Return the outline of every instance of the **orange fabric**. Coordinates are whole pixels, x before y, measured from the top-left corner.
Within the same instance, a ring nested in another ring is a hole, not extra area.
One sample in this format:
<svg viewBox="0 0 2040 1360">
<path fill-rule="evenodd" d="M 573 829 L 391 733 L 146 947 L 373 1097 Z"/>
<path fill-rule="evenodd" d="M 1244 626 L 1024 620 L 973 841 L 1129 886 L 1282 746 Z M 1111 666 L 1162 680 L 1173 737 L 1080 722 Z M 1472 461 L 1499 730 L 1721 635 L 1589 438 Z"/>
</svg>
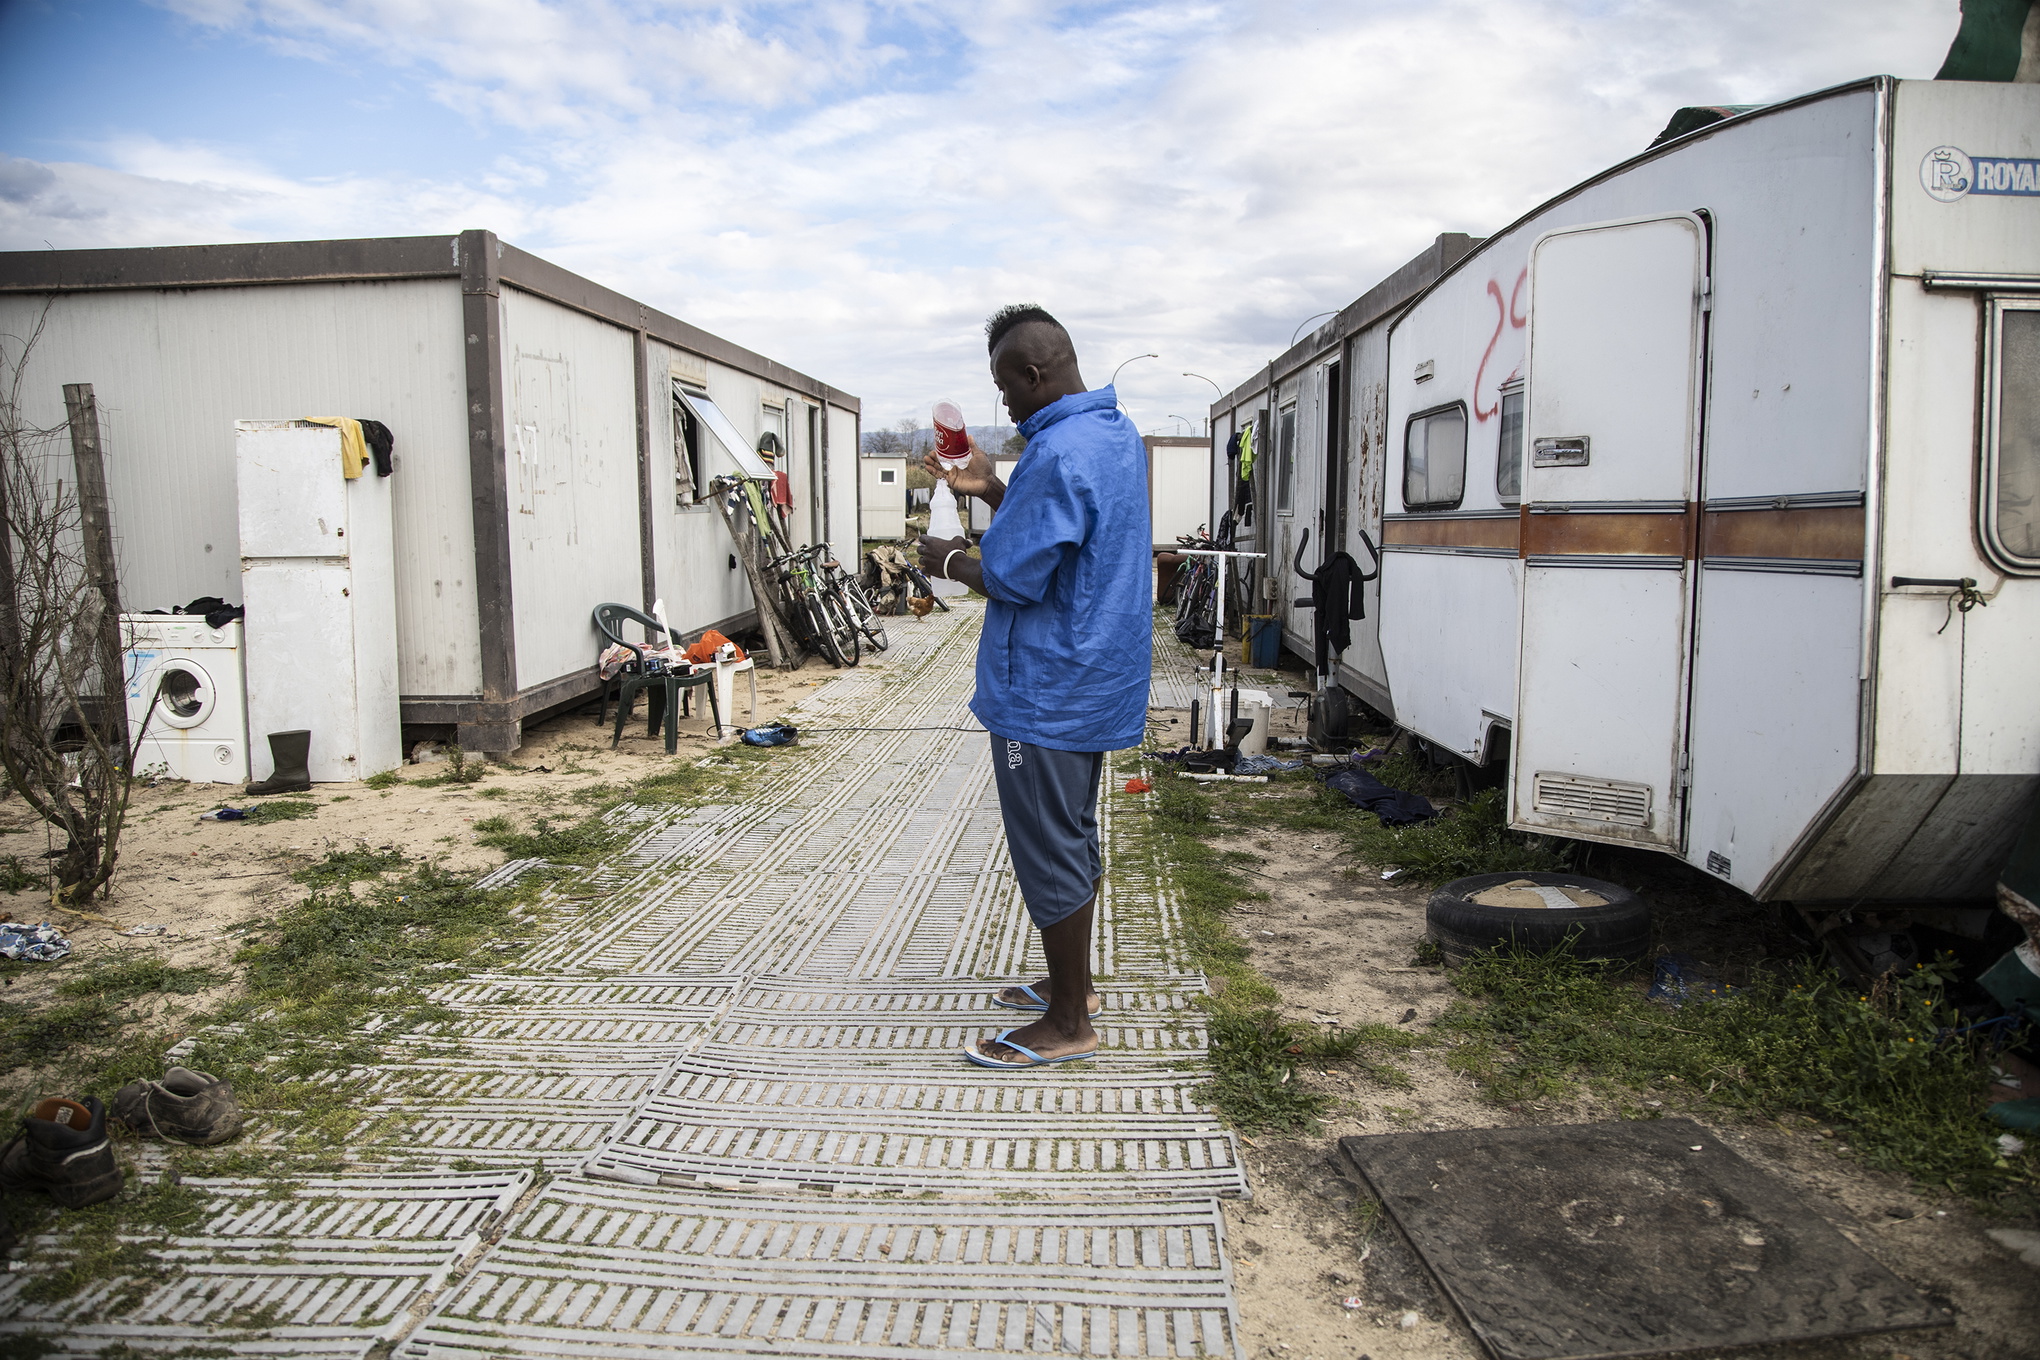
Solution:
<svg viewBox="0 0 2040 1360">
<path fill-rule="evenodd" d="M 685 658 L 689 663 L 706 664 L 715 660 L 717 651 L 724 645 L 734 645 L 718 631 L 708 630 L 702 637 L 686 649 Z M 736 647 L 734 659 L 740 661 L 746 658 L 746 654 L 741 647 Z"/>
</svg>

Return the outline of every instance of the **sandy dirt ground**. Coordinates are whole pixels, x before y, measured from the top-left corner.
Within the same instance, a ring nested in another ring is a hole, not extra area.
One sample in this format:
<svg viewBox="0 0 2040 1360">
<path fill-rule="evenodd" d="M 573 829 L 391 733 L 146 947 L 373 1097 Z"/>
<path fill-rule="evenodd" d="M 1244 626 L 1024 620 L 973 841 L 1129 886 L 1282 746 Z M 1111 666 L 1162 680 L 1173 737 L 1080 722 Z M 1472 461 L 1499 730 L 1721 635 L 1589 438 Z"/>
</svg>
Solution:
<svg viewBox="0 0 2040 1360">
<path fill-rule="evenodd" d="M 377 790 L 359 782 L 315 784 L 311 797 L 318 809 L 311 817 L 268 823 L 200 821 L 200 814 L 219 805 L 251 806 L 237 786 L 166 782 L 135 789 L 118 869 L 107 895 L 86 916 L 51 907 L 41 889 L 0 894 L 0 920 L 52 921 L 67 932 L 78 960 L 141 954 L 181 966 L 226 966 L 243 941 L 243 927 L 304 891 L 288 874 L 334 851 L 360 847 L 397 849 L 408 857 L 478 876 L 504 861 L 503 852 L 477 843 L 474 822 L 503 814 L 527 827 L 540 815 L 573 822 L 587 811 L 571 795 L 588 787 L 625 785 L 658 773 L 669 760 L 696 761 L 719 745 L 702 707 L 681 723 L 677 753 L 667 757 L 662 738 L 647 737 L 643 702 L 616 749 L 610 749 L 610 726 L 596 727 L 594 710 L 564 714 L 527 729 L 523 746 L 506 758 L 487 762 L 480 781 L 419 786 L 451 768 L 443 761 L 402 765 L 397 786 Z M 813 657 L 797 672 L 758 668 L 758 722 L 769 722 L 840 671 Z M 43 825 L 17 796 L 0 799 L 0 852 L 36 866 L 48 845 Z M 229 993 L 222 990 L 156 1001 L 157 1018 L 174 1024 L 176 1014 L 206 1009 Z M 8 999 L 28 1001 L 47 989 L 32 974 L 9 980 Z M 735 691 L 737 721 L 751 723 L 748 684 L 739 674 Z M 863 669 L 883 671 L 882 657 Z M 126 934 L 161 926 L 165 933 Z"/>
<path fill-rule="evenodd" d="M 1440 1046 L 1393 1058 L 1413 1080 L 1405 1090 L 1352 1074 L 1304 1076 L 1339 1102 L 1320 1137 L 1252 1139 L 1244 1151 L 1256 1197 L 1227 1207 L 1249 1355 L 1293 1360 L 1477 1360 L 1483 1353 L 1392 1226 L 1373 1215 L 1372 1197 L 1336 1145 L 1339 1136 L 1407 1130 L 1586 1122 L 1620 1117 L 1615 1107 L 1592 1097 L 1499 1107 L 1482 1098 L 1473 1080 L 1447 1069 Z M 1932 1360 L 2031 1360 L 2040 1354 L 2040 1272 L 1984 1235 L 1992 1226 L 1954 1198 L 1920 1193 L 1899 1177 L 1869 1170 L 1839 1154 L 1815 1124 L 1735 1123 L 1694 1113 L 1745 1159 L 1783 1178 L 1852 1241 L 1956 1314 L 1953 1327 L 1840 1342 L 1738 1351 L 1737 1355 Z M 1237 914 L 1256 966 L 1281 992 L 1285 1016 L 1303 1023 L 1404 1023 L 1421 1030 L 1456 996 L 1444 969 L 1415 963 L 1428 893 L 1382 882 L 1378 871 L 1350 864 L 1338 839 L 1325 833 L 1271 830 L 1221 843 L 1262 858 L 1255 884 L 1270 895 Z"/>
</svg>

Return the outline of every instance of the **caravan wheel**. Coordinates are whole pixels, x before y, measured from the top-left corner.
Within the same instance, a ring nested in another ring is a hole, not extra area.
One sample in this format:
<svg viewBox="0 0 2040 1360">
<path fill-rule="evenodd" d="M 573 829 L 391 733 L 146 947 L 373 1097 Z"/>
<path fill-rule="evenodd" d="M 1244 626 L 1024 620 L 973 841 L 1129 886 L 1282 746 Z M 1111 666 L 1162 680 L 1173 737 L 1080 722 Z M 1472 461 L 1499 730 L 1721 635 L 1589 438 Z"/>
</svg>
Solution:
<svg viewBox="0 0 2040 1360">
<path fill-rule="evenodd" d="M 1522 872 L 1474 875 L 1447 883 L 1434 892 L 1427 909 L 1427 933 L 1450 964 L 1458 965 L 1475 951 L 1508 946 L 1540 953 L 1562 948 L 1578 957 L 1632 961 L 1643 958 L 1648 948 L 1650 917 L 1647 903 L 1622 885 L 1566 873 Z"/>
</svg>

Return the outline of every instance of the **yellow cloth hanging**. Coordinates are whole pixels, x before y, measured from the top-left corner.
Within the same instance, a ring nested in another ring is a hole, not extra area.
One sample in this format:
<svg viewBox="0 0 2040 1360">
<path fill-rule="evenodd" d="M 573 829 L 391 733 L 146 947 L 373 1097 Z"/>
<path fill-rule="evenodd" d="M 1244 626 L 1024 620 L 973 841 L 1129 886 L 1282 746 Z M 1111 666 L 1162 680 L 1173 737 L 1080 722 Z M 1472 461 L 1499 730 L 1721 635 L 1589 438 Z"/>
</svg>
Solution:
<svg viewBox="0 0 2040 1360">
<path fill-rule="evenodd" d="M 351 480 L 358 479 L 372 459 L 358 418 L 305 417 L 306 423 L 337 427 L 342 434 L 342 471 L 345 478 Z"/>
</svg>

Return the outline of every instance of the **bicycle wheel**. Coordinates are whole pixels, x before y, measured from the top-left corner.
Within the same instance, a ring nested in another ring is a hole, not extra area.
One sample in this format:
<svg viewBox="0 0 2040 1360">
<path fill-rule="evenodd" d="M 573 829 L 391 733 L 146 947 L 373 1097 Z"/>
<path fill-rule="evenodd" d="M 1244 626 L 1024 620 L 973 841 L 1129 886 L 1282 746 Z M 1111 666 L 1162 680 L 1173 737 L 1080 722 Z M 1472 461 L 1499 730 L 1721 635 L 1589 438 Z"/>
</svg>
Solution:
<svg viewBox="0 0 2040 1360">
<path fill-rule="evenodd" d="M 846 575 L 839 578 L 843 597 L 847 602 L 859 630 L 875 652 L 882 652 L 889 647 L 889 638 L 872 605 L 859 584 Z"/>
<path fill-rule="evenodd" d="M 834 666 L 840 667 L 845 664 L 831 629 L 829 615 L 822 597 L 811 593 L 803 599 L 803 609 L 813 648 Z"/>
<path fill-rule="evenodd" d="M 861 658 L 861 630 L 840 591 L 829 591 L 823 595 L 823 609 L 830 628 L 831 641 L 843 665 L 857 666 Z"/>
</svg>

